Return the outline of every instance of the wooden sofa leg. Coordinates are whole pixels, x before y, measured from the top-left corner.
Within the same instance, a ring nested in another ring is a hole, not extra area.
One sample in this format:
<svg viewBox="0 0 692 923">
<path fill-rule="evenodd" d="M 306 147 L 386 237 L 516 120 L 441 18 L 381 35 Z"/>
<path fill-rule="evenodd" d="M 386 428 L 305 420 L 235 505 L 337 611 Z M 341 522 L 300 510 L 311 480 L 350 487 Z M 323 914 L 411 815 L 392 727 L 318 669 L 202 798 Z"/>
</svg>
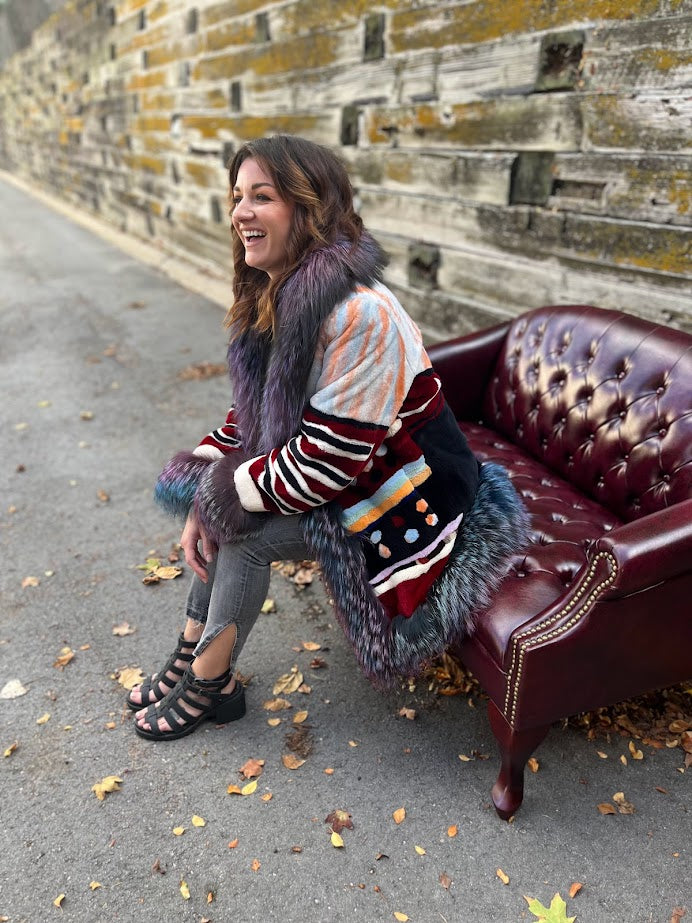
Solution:
<svg viewBox="0 0 692 923">
<path fill-rule="evenodd" d="M 524 776 L 525 765 L 532 753 L 548 733 L 550 725 L 518 731 L 512 728 L 494 702 L 489 700 L 488 713 L 491 728 L 499 746 L 501 757 L 501 768 L 496 782 L 492 790 L 492 798 L 498 815 L 506 820 L 516 813 L 523 800 Z"/>
</svg>

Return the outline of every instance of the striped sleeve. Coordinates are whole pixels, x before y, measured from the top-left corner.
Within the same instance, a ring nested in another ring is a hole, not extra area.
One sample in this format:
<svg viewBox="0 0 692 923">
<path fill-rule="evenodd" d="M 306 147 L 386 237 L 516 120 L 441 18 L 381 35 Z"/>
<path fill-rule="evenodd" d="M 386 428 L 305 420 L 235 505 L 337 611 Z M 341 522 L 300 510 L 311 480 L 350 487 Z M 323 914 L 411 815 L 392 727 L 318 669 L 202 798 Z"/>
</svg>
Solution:
<svg viewBox="0 0 692 923">
<path fill-rule="evenodd" d="M 330 338 L 326 347 L 316 391 L 306 407 L 298 434 L 286 444 L 242 464 L 235 471 L 235 484 L 241 504 L 249 512 L 269 511 L 286 514 L 299 513 L 328 502 L 353 482 L 368 464 L 394 422 L 414 376 L 406 351 L 406 343 L 385 302 L 372 292 L 360 293 L 338 307 L 328 321 Z"/>
<path fill-rule="evenodd" d="M 232 451 L 243 447 L 239 429 L 235 420 L 234 408 L 230 407 L 224 425 L 206 435 L 192 453 L 197 456 L 211 460 L 215 460 Z"/>
</svg>

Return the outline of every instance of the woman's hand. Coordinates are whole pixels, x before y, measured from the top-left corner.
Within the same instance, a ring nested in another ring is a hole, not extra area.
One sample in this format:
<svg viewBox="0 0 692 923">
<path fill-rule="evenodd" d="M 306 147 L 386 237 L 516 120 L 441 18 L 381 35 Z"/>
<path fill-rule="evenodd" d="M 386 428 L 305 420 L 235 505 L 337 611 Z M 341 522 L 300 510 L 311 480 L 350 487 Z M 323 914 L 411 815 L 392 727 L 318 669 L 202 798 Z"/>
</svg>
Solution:
<svg viewBox="0 0 692 923">
<path fill-rule="evenodd" d="M 186 524 L 181 536 L 180 543 L 184 551 L 185 560 L 204 583 L 208 581 L 207 563 L 212 561 L 218 549 L 212 539 L 207 536 L 199 521 L 193 508 L 189 513 Z M 199 547 L 200 540 L 202 545 L 201 554 Z"/>
</svg>

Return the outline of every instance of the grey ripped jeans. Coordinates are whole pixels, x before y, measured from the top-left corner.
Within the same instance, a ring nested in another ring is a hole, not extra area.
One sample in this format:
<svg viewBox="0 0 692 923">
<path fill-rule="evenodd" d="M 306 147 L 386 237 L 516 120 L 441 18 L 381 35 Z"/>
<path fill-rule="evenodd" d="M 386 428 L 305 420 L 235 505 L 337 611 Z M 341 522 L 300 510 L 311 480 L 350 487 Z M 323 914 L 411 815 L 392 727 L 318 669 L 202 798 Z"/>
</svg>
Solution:
<svg viewBox="0 0 692 923">
<path fill-rule="evenodd" d="M 188 618 L 204 624 L 203 634 L 194 652 L 198 656 L 216 635 L 233 623 L 236 627 L 236 639 L 231 663 L 233 667 L 266 599 L 270 578 L 270 563 L 279 560 L 301 560 L 309 558 L 310 554 L 305 544 L 299 515 L 277 515 L 270 516 L 258 537 L 240 542 L 221 544 L 215 560 L 208 565 L 209 580 L 206 584 L 195 574 L 188 594 L 186 613 Z"/>
</svg>

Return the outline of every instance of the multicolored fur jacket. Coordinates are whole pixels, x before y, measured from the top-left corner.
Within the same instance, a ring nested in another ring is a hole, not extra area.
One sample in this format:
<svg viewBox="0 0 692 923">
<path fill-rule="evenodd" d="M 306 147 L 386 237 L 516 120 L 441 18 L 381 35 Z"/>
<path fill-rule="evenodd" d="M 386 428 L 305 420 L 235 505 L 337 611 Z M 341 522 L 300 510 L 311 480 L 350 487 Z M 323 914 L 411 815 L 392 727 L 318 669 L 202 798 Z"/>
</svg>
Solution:
<svg viewBox="0 0 692 923">
<path fill-rule="evenodd" d="M 228 360 L 235 403 L 224 425 L 204 438 L 195 451 L 178 453 L 162 471 L 155 489 L 156 501 L 171 513 L 186 515 L 193 503 L 203 527 L 217 542 L 238 541 L 256 532 L 270 515 L 301 515 L 306 544 L 319 564 L 338 617 L 365 673 L 378 685 L 391 685 L 397 677 L 414 675 L 430 659 L 473 628 L 474 616 L 484 608 L 506 572 L 509 559 L 526 541 L 527 515 L 503 468 L 488 463 L 480 468 L 444 399 L 416 327 L 381 279 L 384 257 L 378 245 L 366 233 L 356 248 L 344 242 L 312 252 L 282 288 L 277 305 L 277 333 L 274 339 L 251 330 L 231 338 Z"/>
</svg>

